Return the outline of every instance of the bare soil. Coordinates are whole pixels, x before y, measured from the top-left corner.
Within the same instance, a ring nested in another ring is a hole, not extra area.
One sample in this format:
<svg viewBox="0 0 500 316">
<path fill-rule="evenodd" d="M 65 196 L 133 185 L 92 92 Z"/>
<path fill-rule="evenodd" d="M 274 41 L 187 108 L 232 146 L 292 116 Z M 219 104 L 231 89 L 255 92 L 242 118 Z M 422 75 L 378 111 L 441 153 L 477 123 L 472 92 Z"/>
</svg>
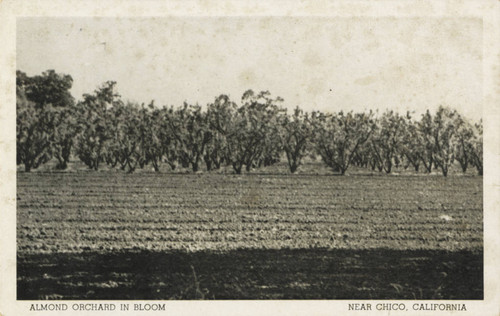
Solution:
<svg viewBox="0 0 500 316">
<path fill-rule="evenodd" d="M 482 177 L 473 176 L 397 175 L 320 175 L 248 174 L 239 176 L 226 174 L 173 174 L 146 172 L 131 174 L 110 171 L 98 172 L 56 172 L 18 173 L 17 192 L 18 299 L 334 299 L 483 299 L 483 224 Z"/>
</svg>

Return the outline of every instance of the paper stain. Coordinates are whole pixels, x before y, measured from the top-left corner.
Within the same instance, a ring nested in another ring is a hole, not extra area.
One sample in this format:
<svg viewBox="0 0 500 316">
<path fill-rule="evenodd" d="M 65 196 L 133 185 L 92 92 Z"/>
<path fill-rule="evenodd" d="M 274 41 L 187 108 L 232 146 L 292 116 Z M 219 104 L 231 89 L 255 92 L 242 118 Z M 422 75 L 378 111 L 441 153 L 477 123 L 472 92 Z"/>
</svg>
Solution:
<svg viewBox="0 0 500 316">
<path fill-rule="evenodd" d="M 321 94 L 325 91 L 326 87 L 325 82 L 322 78 L 316 78 L 309 81 L 308 82 L 305 88 L 308 93 L 312 95 L 313 99 L 314 98 Z"/>
<path fill-rule="evenodd" d="M 319 66 L 323 64 L 323 60 L 318 53 L 313 51 L 309 51 L 303 56 L 302 60 L 305 65 L 312 66 Z"/>
<path fill-rule="evenodd" d="M 376 80 L 377 79 L 373 76 L 367 76 L 365 77 L 359 78 L 354 81 L 354 83 L 358 85 L 362 85 L 364 86 L 369 85 L 375 82 Z"/>
<path fill-rule="evenodd" d="M 257 81 L 257 77 L 255 73 L 252 69 L 247 69 L 245 70 L 239 74 L 238 79 L 240 82 L 248 86 L 249 85 L 254 85 Z"/>
<path fill-rule="evenodd" d="M 142 50 L 138 50 L 140 51 L 136 51 L 134 55 L 135 58 L 139 60 L 144 59 L 145 55 L 144 51 Z"/>
</svg>

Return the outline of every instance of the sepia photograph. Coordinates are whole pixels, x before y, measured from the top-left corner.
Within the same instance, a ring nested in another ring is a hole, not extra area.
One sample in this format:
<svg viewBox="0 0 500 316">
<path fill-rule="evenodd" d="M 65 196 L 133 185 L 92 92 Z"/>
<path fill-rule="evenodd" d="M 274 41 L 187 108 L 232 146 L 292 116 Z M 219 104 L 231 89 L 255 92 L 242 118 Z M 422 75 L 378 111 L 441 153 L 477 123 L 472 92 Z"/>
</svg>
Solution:
<svg viewBox="0 0 500 316">
<path fill-rule="evenodd" d="M 499 182 L 493 168 L 499 143 L 491 150 L 497 112 L 491 110 L 489 88 L 492 84 L 484 62 L 491 56 L 484 33 L 492 27 L 480 15 L 411 15 L 297 14 L 222 14 L 201 12 L 196 14 L 92 14 L 15 14 L 10 87 L 12 95 L 1 113 L 10 113 L 10 177 L 1 182 L 10 217 L 4 217 L 12 231 L 5 257 L 1 270 L 9 266 L 9 294 L 24 313 L 148 312 L 169 313 L 170 302 L 220 301 L 258 304 L 296 302 L 343 304 L 340 312 L 429 313 L 479 312 L 479 307 L 498 295 L 487 288 L 497 275 L 488 271 L 492 259 L 488 252 L 493 209 L 498 206 L 489 190 Z"/>
<path fill-rule="evenodd" d="M 481 94 L 482 25 L 479 19 L 311 18 L 34 18 L 17 19 L 16 121 L 17 127 L 17 298 L 23 300 L 76 299 L 483 299 L 483 158 Z"/>
</svg>

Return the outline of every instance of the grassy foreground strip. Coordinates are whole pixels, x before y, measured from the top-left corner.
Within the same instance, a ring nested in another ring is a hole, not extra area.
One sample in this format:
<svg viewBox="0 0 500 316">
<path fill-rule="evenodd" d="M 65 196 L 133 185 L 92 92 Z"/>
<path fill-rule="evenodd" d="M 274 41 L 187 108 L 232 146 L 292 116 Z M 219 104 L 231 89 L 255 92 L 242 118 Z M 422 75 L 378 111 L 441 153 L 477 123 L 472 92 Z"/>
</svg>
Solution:
<svg viewBox="0 0 500 316">
<path fill-rule="evenodd" d="M 460 251 L 456 252 L 422 250 L 406 251 L 383 249 L 363 250 L 315 249 L 273 250 L 253 249 L 243 249 L 224 252 L 203 251 L 191 253 L 183 252 L 154 252 L 150 251 L 99 253 L 95 252 L 40 254 L 23 255 L 18 257 L 18 275 L 22 276 L 18 283 L 18 299 L 150 299 L 353 299 L 483 299 L 483 252 Z"/>
</svg>

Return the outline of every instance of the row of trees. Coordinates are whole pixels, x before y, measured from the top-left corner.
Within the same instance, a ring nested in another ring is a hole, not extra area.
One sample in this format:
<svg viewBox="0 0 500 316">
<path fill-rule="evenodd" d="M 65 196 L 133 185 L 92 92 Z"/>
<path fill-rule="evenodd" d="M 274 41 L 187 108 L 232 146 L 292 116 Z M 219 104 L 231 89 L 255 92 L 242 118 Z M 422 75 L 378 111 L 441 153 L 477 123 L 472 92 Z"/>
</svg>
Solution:
<svg viewBox="0 0 500 316">
<path fill-rule="evenodd" d="M 428 111 L 418 120 L 388 110 L 379 116 L 374 113 L 337 113 L 305 112 L 297 107 L 290 115 L 281 105 L 283 99 L 272 97 L 268 91 L 256 93 L 249 89 L 242 97 L 239 106 L 226 95 L 220 95 L 203 110 L 201 106 L 184 103 L 181 107 L 156 107 L 152 101 L 148 106 L 125 102 L 115 92 L 115 82 L 106 82 L 92 94 L 85 94 L 81 101 L 76 102 L 69 92 L 72 85 L 72 77 L 48 71 L 32 78 L 18 70 L 17 75 L 17 164 L 23 164 L 27 172 L 54 158 L 58 161 L 57 168 L 66 169 L 71 156 L 76 156 L 91 169 L 98 170 L 103 163 L 131 172 L 149 165 L 158 172 L 163 163 L 174 169 L 179 165 L 197 172 L 204 164 L 207 171 L 230 165 L 236 173 L 274 164 L 285 156 L 291 173 L 298 169 L 304 157 L 318 155 L 327 166 L 343 175 L 352 164 L 390 173 L 394 166 L 411 167 L 418 171 L 423 168 L 427 173 L 438 167 L 446 177 L 451 165 L 457 162 L 465 173 L 471 165 L 482 175 L 482 122 L 472 125 L 455 111 L 441 106 L 434 115 Z"/>
</svg>

